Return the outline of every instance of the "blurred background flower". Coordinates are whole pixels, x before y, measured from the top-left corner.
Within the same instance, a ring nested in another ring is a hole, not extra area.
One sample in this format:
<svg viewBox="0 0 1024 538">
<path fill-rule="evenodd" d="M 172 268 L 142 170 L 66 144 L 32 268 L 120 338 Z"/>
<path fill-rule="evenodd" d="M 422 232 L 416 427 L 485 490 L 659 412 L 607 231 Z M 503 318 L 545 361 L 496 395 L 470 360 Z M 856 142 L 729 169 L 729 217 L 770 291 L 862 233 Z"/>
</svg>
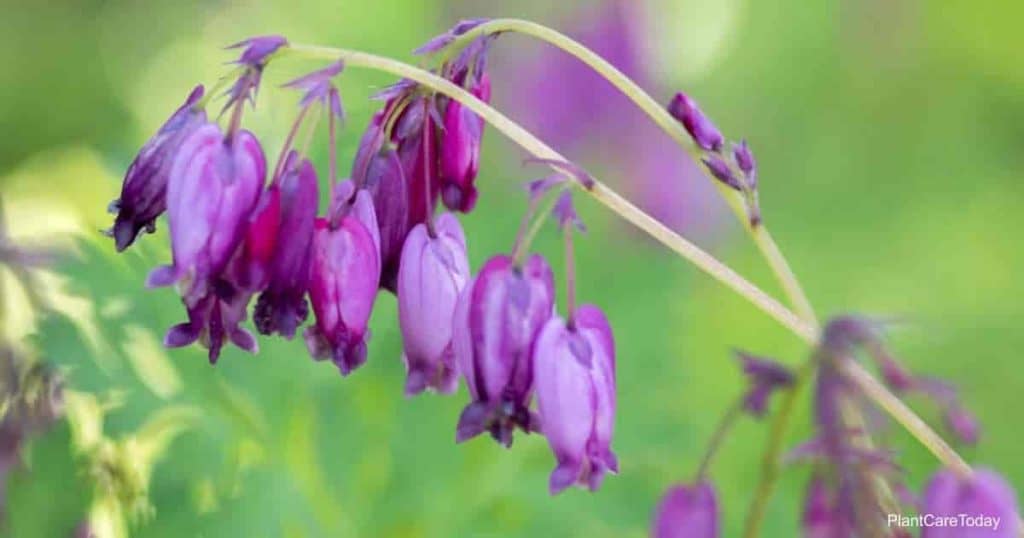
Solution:
<svg viewBox="0 0 1024 538">
<path fill-rule="evenodd" d="M 891 339 L 894 350 L 913 369 L 957 381 L 961 398 L 984 426 L 985 441 L 965 454 L 998 470 L 1019 490 L 1024 482 L 1018 419 L 1006 410 L 1017 404 L 1024 309 L 1024 250 L 1018 245 L 1024 199 L 1024 66 L 1019 57 L 1021 5 L 1001 0 L 778 2 L 684 0 L 517 2 L 450 0 L 175 2 L 100 2 L 8 3 L 0 20 L 0 116 L 6 135 L 0 143 L 0 182 L 10 237 L 25 246 L 68 246 L 68 257 L 37 274 L 57 315 L 38 315 L 8 270 L 0 270 L 5 335 L 60 366 L 66 386 L 96 394 L 122 390 L 127 403 L 104 416 L 103 431 L 110 439 L 129 440 L 156 413 L 171 406 L 199 407 L 204 412 L 168 446 L 147 484 L 152 516 L 134 527 L 137 536 L 374 536 L 533 535 L 645 536 L 656 502 L 672 483 L 688 480 L 721 411 L 744 386 L 729 350 L 738 345 L 792 361 L 807 352 L 799 342 L 727 290 L 659 250 L 585 199 L 578 202 L 590 232 L 576 239 L 578 296 L 606 311 L 618 344 L 616 446 L 621 472 L 594 494 L 573 490 L 551 499 L 545 486 L 554 462 L 543 437 L 519 436 L 509 452 L 484 439 L 454 446 L 453 431 L 466 396 L 405 398 L 396 300 L 385 293 L 376 301 L 368 363 L 347 379 L 307 358 L 301 342 L 261 338 L 259 357 L 228 348 L 214 369 L 198 349 L 162 350 L 158 336 L 181 315 L 174 293 L 142 289 L 144 272 L 169 258 L 165 225 L 120 257 L 99 230 L 111 226 L 106 210 L 132 157 L 196 83 L 213 83 L 234 55 L 221 48 L 253 35 L 280 34 L 295 42 L 337 44 L 415 61 L 410 51 L 466 15 L 538 18 L 595 47 L 664 102 L 682 88 L 733 138 L 747 137 L 757 156 L 763 213 L 822 314 L 847 311 L 908 315 L 917 323 Z M 511 34 L 496 41 L 490 62 L 493 103 L 671 225 L 693 237 L 773 292 L 769 273 L 694 166 L 605 83 L 559 52 Z M 60 421 L 23 450 L 27 460 L 7 475 L 7 526 L 0 535 L 67 536 L 94 505 L 69 424 Z M 463 220 L 471 268 L 512 243 L 525 202 L 520 185 L 535 172 L 520 165 L 524 156 L 492 130 L 483 137 L 477 209 Z M 765 431 L 753 421 L 741 421 L 713 471 L 723 535 L 736 535 Z M 275 155 L 294 116 L 296 96 L 275 87 L 318 66 L 297 60 L 267 69 L 257 109 L 245 121 Z M 378 104 L 366 98 L 394 80 L 354 68 L 339 80 L 349 117 L 339 147 L 343 171 Z M 766 536 L 796 535 L 809 469 L 787 471 L 768 509 Z M 920 491 L 938 464 L 903 432 L 891 432 L 914 490 Z M 552 225 L 537 242 L 560 274 L 559 238 Z M 790 446 L 811 435 L 807 414 L 796 419 Z M 321 142 L 310 157 L 322 171 L 328 162 Z"/>
</svg>

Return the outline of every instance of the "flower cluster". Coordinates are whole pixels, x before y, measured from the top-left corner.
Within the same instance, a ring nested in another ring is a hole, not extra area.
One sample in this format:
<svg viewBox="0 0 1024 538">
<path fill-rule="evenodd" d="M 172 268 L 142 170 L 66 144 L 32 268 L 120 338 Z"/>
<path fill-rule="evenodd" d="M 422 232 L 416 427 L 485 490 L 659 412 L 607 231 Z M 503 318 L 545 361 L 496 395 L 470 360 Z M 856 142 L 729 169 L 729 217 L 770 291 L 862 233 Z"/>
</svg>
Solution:
<svg viewBox="0 0 1024 538">
<path fill-rule="evenodd" d="M 309 353 L 315 360 L 329 360 L 346 376 L 368 360 L 369 319 L 380 289 L 396 294 L 406 370 L 405 393 L 453 393 L 463 378 L 471 398 L 458 420 L 455 438 L 459 443 L 486 432 L 503 445 L 511 446 L 514 429 L 544 433 L 558 462 L 549 482 L 553 495 L 576 483 L 596 490 L 608 472 L 617 472 L 618 462 L 610 447 L 615 415 L 615 346 L 609 322 L 599 307 L 569 302 L 565 317 L 556 314 L 554 274 L 544 256 L 529 253 L 529 239 L 521 232 L 511 253 L 494 255 L 473 276 L 468 259 L 466 237 L 457 215 L 475 209 L 483 120 L 461 103 L 405 79 L 377 94 L 383 104 L 362 135 L 348 179 L 337 179 L 336 125 L 344 114 L 334 80 L 344 69 L 341 60 L 284 85 L 302 93 L 295 122 L 270 173 L 258 136 L 242 128 L 243 105 L 254 102 L 263 71 L 277 50 L 290 45 L 283 37 L 267 36 L 239 42 L 238 77 L 226 93 L 226 128 L 206 116 L 205 107 L 210 98 L 200 85 L 142 149 L 126 174 L 111 234 L 119 251 L 128 247 L 142 230 L 152 230 L 157 217 L 166 211 L 173 261 L 150 272 L 148 287 L 175 286 L 189 318 L 166 332 L 165 346 L 178 347 L 200 342 L 214 364 L 226 342 L 256 353 L 257 338 L 243 326 L 254 296 L 253 324 L 259 333 L 293 338 L 312 310 L 316 320 L 302 332 Z M 485 61 L 492 36 L 476 39 L 450 54 L 436 72 L 486 103 L 491 91 Z M 539 224 L 547 215 L 537 210 L 537 199 L 558 196 L 554 209 L 567 239 L 567 256 L 572 257 L 571 235 L 580 225 L 567 190 L 569 177 L 585 183 L 589 177 L 577 167 L 562 162 L 565 175 L 532 189 L 526 223 Z M 329 128 L 329 203 L 320 214 L 318 171 L 295 139 L 304 121 L 313 114 L 327 115 Z M 478 22 L 468 21 L 428 43 L 420 52 L 435 53 L 447 47 Z M 570 263 L 567 275 L 570 297 L 574 297 L 574 270 Z M 439 201 L 450 211 L 436 214 Z"/>
<path fill-rule="evenodd" d="M 686 94 L 678 92 L 667 106 L 668 112 L 682 124 L 701 152 L 701 160 L 712 177 L 730 189 L 742 194 L 751 227 L 757 227 L 761 221 L 759 202 L 756 162 L 747 142 L 743 140 L 731 145 L 731 163 L 723 154 L 725 139 L 721 132 L 703 112 L 695 101 Z"/>
</svg>

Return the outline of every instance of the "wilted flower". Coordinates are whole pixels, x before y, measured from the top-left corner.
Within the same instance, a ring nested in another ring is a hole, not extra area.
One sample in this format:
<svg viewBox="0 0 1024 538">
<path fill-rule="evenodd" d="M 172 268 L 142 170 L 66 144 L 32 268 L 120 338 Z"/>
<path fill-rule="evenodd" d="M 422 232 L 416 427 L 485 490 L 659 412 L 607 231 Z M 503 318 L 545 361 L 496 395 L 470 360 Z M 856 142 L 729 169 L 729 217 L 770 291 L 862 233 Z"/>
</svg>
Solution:
<svg viewBox="0 0 1024 538">
<path fill-rule="evenodd" d="M 365 362 L 367 353 L 366 340 L 368 336 L 367 325 L 376 295 L 380 276 L 380 255 L 372 204 L 369 193 L 359 189 L 349 202 L 348 196 L 335 196 L 327 218 L 318 218 L 315 223 L 311 253 L 309 295 L 316 318 L 316 325 L 308 328 L 304 334 L 308 350 L 314 358 L 320 360 L 330 358 L 345 376 Z M 343 183 L 337 191 L 346 192 Z M 351 193 L 351 183 L 346 182 Z"/>
<path fill-rule="evenodd" d="M 446 207 L 454 211 L 467 212 L 471 211 L 475 205 L 478 194 L 474 182 L 477 174 L 481 140 L 484 126 L 482 118 L 457 101 L 450 99 L 445 110 L 444 125 L 440 156 L 441 195 Z M 484 72 L 468 89 L 475 96 L 486 103 L 490 101 L 490 80 Z"/>
<path fill-rule="evenodd" d="M 315 219 L 318 211 L 318 182 L 316 172 L 308 158 L 295 165 L 298 155 L 292 151 L 276 181 L 281 197 L 281 216 L 278 234 L 283 240 L 276 242 L 269 269 L 270 279 L 265 291 L 261 294 L 255 308 L 254 321 L 258 331 L 263 334 L 279 333 L 289 339 L 293 337 L 297 327 L 305 321 L 308 315 L 308 308 L 305 298 L 309 281 L 309 260 Z"/>
<path fill-rule="evenodd" d="M 247 100 L 254 102 L 264 68 L 272 54 L 288 43 L 285 37 L 276 35 L 270 35 L 250 38 L 229 46 L 228 49 L 243 48 L 242 52 L 235 63 L 245 68 L 232 87 L 225 94 L 229 96 L 222 110 L 226 110 L 235 104 Z"/>
<path fill-rule="evenodd" d="M 677 485 L 670 488 L 662 498 L 657 508 L 651 531 L 651 538 L 717 538 L 719 534 L 719 516 L 715 490 L 708 482 L 703 481 L 695 485 Z"/>
<path fill-rule="evenodd" d="M 552 272 L 547 262 L 540 255 L 532 255 L 518 268 L 509 256 L 499 255 L 487 261 L 478 274 L 463 291 L 455 311 L 453 345 L 457 365 L 468 386 L 472 401 L 461 413 L 455 439 L 460 443 L 488 430 L 497 441 L 506 446 L 511 445 L 513 428 L 517 426 L 528 432 L 536 430 L 535 418 L 531 417 L 528 407 L 532 397 L 533 381 L 531 354 L 534 342 L 541 328 L 551 315 L 554 304 L 554 286 Z"/>
<path fill-rule="evenodd" d="M 678 92 L 670 102 L 667 108 L 670 114 L 681 123 L 694 140 L 696 144 L 705 150 L 717 152 L 721 149 L 724 139 L 720 131 L 703 113 L 695 101 L 682 92 Z"/>
<path fill-rule="evenodd" d="M 155 230 L 155 219 L 166 210 L 166 192 L 172 164 L 183 141 L 206 122 L 205 110 L 194 106 L 204 95 L 204 89 L 201 85 L 194 88 L 184 103 L 143 146 L 127 170 L 119 198 L 110 203 L 110 211 L 116 213 L 115 221 L 109 233 L 114 238 L 117 251 L 122 251 L 132 244 L 142 230 L 151 231 Z"/>
<path fill-rule="evenodd" d="M 208 359 L 211 364 L 216 364 L 224 345 L 229 341 L 238 347 L 251 353 L 256 353 L 258 349 L 257 342 L 251 333 L 239 325 L 246 319 L 246 310 L 252 293 L 233 286 L 228 280 L 216 280 L 206 294 L 187 307 L 188 321 L 171 327 L 164 336 L 164 346 L 171 348 L 182 347 L 198 341 L 204 347 L 208 349 Z"/>
<path fill-rule="evenodd" d="M 156 268 L 148 277 L 147 285 L 153 287 L 179 284 L 185 303 L 190 309 L 209 293 L 212 282 L 222 271 L 243 238 L 248 217 L 257 200 L 266 172 L 264 156 L 258 140 L 249 132 L 243 130 L 226 142 L 217 125 L 209 123 L 195 130 L 184 142 L 173 164 L 167 191 L 167 204 L 173 259 L 173 265 Z"/>
<path fill-rule="evenodd" d="M 594 491 L 599 487 L 607 471 L 618 472 L 617 458 L 610 448 L 615 416 L 615 350 L 611 329 L 603 313 L 594 305 L 582 305 L 576 309 L 570 324 L 556 315 L 547 322 L 536 339 L 533 366 L 538 406 L 544 433 L 559 463 L 549 479 L 549 491 L 555 495 L 576 482 Z"/>
<path fill-rule="evenodd" d="M 443 393 L 454 392 L 458 381 L 452 345 L 452 321 L 459 295 L 470 278 L 469 264 L 466 253 L 465 236 L 455 215 L 445 213 L 435 221 L 433 234 L 426 224 L 419 224 L 410 232 L 403 248 L 397 284 L 399 321 L 403 339 L 403 358 L 407 369 L 406 394 L 417 394 L 429 386 Z"/>
<path fill-rule="evenodd" d="M 922 514 L 940 518 L 954 518 L 960 522 L 962 517 L 976 518 L 976 525 L 938 526 L 925 526 L 922 531 L 921 538 L 978 538 L 985 537 L 1020 538 L 1021 526 L 1017 498 L 1013 489 L 999 474 L 987 469 L 975 469 L 971 476 L 963 477 L 948 469 L 942 469 L 933 476 L 924 493 Z"/>
<path fill-rule="evenodd" d="M 737 355 L 742 365 L 743 371 L 750 383 L 750 387 L 744 398 L 744 407 L 748 412 L 757 417 L 764 416 L 768 400 L 775 390 L 791 386 L 794 381 L 793 374 L 784 366 L 773 360 L 754 356 L 738 350 Z"/>
</svg>

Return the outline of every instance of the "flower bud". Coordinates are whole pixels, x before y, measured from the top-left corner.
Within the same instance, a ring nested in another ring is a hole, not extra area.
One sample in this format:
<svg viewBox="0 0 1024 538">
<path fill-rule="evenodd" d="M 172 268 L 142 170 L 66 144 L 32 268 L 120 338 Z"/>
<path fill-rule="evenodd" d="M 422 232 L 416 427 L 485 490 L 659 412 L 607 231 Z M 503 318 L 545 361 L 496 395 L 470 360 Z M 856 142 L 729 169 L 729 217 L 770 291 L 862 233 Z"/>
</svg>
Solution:
<svg viewBox="0 0 1024 538">
<path fill-rule="evenodd" d="M 973 517 L 990 518 L 991 526 L 924 526 L 921 538 L 975 538 L 988 537 L 1019 538 L 1021 528 L 1017 497 L 1011 486 L 999 474 L 987 469 L 976 469 L 970 477 L 962 477 L 948 469 L 942 469 L 932 477 L 924 493 L 922 515 L 938 518 L 947 517 L 958 518 L 963 514 Z"/>
<path fill-rule="evenodd" d="M 522 267 L 516 267 L 509 256 L 499 255 L 488 260 L 477 275 L 463 291 L 456 307 L 453 325 L 453 346 L 457 366 L 468 386 L 472 401 L 462 412 L 457 429 L 456 441 L 460 443 L 488 430 L 497 441 L 506 446 L 511 445 L 513 428 L 518 426 L 525 431 L 535 431 L 537 426 L 528 409 L 532 395 L 533 379 L 531 352 L 539 331 L 551 316 L 554 304 L 554 285 L 552 272 L 547 262 L 540 255 L 531 255 Z"/>
<path fill-rule="evenodd" d="M 972 413 L 959 404 L 953 404 L 946 410 L 945 419 L 947 426 L 956 436 L 960 441 L 969 445 L 977 444 L 980 436 L 980 427 L 976 418 Z"/>
<path fill-rule="evenodd" d="M 693 486 L 679 485 L 671 487 L 662 498 L 657 508 L 651 534 L 652 538 L 715 538 L 719 537 L 718 524 L 718 511 L 715 491 L 709 483 L 703 481 Z"/>
<path fill-rule="evenodd" d="M 211 282 L 222 271 L 243 238 L 248 218 L 257 201 L 266 171 L 263 152 L 257 139 L 247 131 L 241 131 L 226 142 L 216 124 L 208 123 L 199 128 L 185 140 L 173 163 L 167 190 L 167 205 L 173 260 L 173 265 L 160 267 L 150 273 L 146 285 L 153 287 L 179 284 L 186 305 L 190 307 L 208 293 Z"/>
<path fill-rule="evenodd" d="M 756 161 L 745 139 L 738 144 L 733 144 L 733 154 L 734 160 L 737 166 L 744 174 L 748 188 L 752 190 L 756 190 L 757 184 Z"/>
<path fill-rule="evenodd" d="M 719 157 L 715 156 L 711 156 L 702 160 L 710 173 L 717 179 L 727 186 L 738 191 L 743 191 L 743 186 L 727 163 Z"/>
<path fill-rule="evenodd" d="M 295 167 L 291 164 L 297 154 L 291 153 L 278 180 L 281 195 L 281 219 L 278 234 L 281 239 L 276 244 L 269 269 L 270 279 L 265 291 L 261 294 L 255 308 L 254 321 L 258 331 L 263 334 L 279 333 L 289 339 L 293 337 L 298 326 L 306 320 L 308 311 L 305 295 L 308 289 L 309 275 L 309 257 L 318 205 L 318 182 L 315 169 L 307 158 Z"/>
<path fill-rule="evenodd" d="M 724 139 L 720 131 L 702 112 L 695 101 L 680 91 L 673 98 L 667 108 L 669 112 L 676 120 L 681 122 L 696 144 L 705 150 L 717 152 L 721 149 Z"/>
<path fill-rule="evenodd" d="M 743 352 L 736 352 L 742 365 L 743 371 L 748 379 L 750 387 L 744 399 L 744 409 L 754 416 L 759 417 L 763 416 L 766 410 L 768 399 L 775 390 L 791 386 L 794 381 L 794 376 L 786 367 L 773 360 L 754 356 Z"/>
<path fill-rule="evenodd" d="M 331 358 L 344 376 L 365 362 L 367 353 L 366 342 L 368 336 L 367 325 L 375 299 L 380 276 L 380 259 L 378 243 L 375 239 L 376 223 L 360 219 L 362 213 L 353 209 L 333 224 L 330 219 L 318 218 L 315 223 L 312 242 L 309 293 L 317 324 L 307 329 L 304 335 L 309 352 L 317 360 Z M 356 203 L 368 208 L 372 218 L 372 203 L 367 192 L 360 189 L 356 194 Z M 339 211 L 333 208 L 329 213 L 334 214 Z"/>
<path fill-rule="evenodd" d="M 478 171 L 480 147 L 484 124 L 481 118 L 458 101 L 451 99 L 447 105 L 444 118 L 444 127 L 440 157 L 441 193 L 445 206 L 454 211 L 469 212 L 475 205 L 478 194 L 474 182 Z M 490 80 L 485 72 L 474 87 L 469 88 L 472 94 L 485 102 L 490 102 Z"/>
<path fill-rule="evenodd" d="M 550 474 L 549 487 L 551 494 L 556 494 L 575 483 L 587 486 L 592 491 L 599 487 L 607 471 L 617 472 L 619 463 L 609 447 L 614 426 L 615 402 L 615 354 L 612 333 L 604 315 L 596 306 L 584 305 L 576 309 L 574 322 L 571 326 L 559 317 L 552 317 L 541 330 L 535 345 L 533 364 L 538 406 L 544 433 L 558 461 L 556 469 Z"/>
<path fill-rule="evenodd" d="M 150 140 L 145 143 L 127 170 L 119 198 L 111 202 L 110 209 L 116 213 L 115 223 L 109 233 L 114 237 L 116 250 L 122 251 L 132 244 L 142 230 L 153 231 L 156 218 L 166 210 L 166 192 L 171 165 L 184 139 L 206 122 L 205 110 L 193 108 L 202 97 L 205 89 L 201 85 L 194 88 L 184 103 L 167 121 Z"/>
<path fill-rule="evenodd" d="M 458 387 L 452 347 L 452 320 L 458 298 L 470 277 L 469 264 L 466 253 L 465 239 L 461 226 L 453 214 L 445 213 L 435 221 L 436 236 L 432 237 L 425 224 L 419 224 L 411 231 L 403 247 L 397 285 L 399 322 L 403 338 L 404 360 L 407 369 L 406 394 L 411 395 L 421 392 L 429 386 L 440 392 L 451 393 Z"/>
</svg>

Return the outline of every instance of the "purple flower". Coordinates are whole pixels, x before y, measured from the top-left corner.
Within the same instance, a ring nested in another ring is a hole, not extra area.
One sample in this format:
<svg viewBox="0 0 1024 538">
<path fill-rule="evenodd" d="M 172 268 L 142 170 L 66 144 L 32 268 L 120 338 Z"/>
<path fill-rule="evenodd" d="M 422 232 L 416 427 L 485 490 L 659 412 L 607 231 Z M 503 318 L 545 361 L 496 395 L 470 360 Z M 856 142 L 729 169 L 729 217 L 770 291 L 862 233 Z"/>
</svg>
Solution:
<svg viewBox="0 0 1024 538">
<path fill-rule="evenodd" d="M 960 477 L 951 470 L 943 469 L 933 476 L 924 493 L 922 515 L 938 518 L 952 518 L 960 522 L 962 516 L 979 519 L 975 526 L 926 526 L 922 531 L 921 538 L 971 538 L 990 537 L 1019 538 L 1020 520 L 1016 494 L 1011 486 L 995 472 L 985 469 L 976 469 L 970 477 Z"/>
<path fill-rule="evenodd" d="M 709 157 L 701 160 L 713 176 L 727 186 L 735 190 L 740 191 L 744 190 L 744 186 L 736 177 L 733 171 L 725 161 L 719 157 L 713 155 Z"/>
<path fill-rule="evenodd" d="M 527 432 L 536 430 L 535 417 L 531 417 L 528 408 L 532 396 L 533 378 L 531 355 L 534 342 L 541 328 L 551 316 L 554 303 L 554 284 L 551 269 L 542 256 L 532 254 L 522 267 L 516 267 L 509 255 L 498 255 L 487 261 L 478 274 L 463 290 L 456 308 L 453 324 L 453 346 L 457 365 L 468 386 L 472 401 L 462 412 L 457 429 L 456 442 L 465 441 L 485 431 L 505 446 L 511 446 L 513 429 L 516 425 Z"/>
<path fill-rule="evenodd" d="M 456 38 L 488 20 L 483 18 L 467 19 L 460 21 L 448 31 L 432 38 L 423 45 L 413 51 L 413 54 L 429 54 L 440 51 L 453 42 Z"/>
<path fill-rule="evenodd" d="M 278 235 L 286 240 L 277 241 L 269 270 L 270 280 L 266 289 L 260 296 L 255 308 L 254 322 L 259 332 L 267 335 L 277 332 L 289 339 L 293 337 L 297 327 L 305 321 L 308 315 L 308 309 L 305 297 L 309 281 L 309 259 L 318 204 L 318 182 L 315 169 L 309 160 L 305 159 L 296 166 L 292 164 L 298 157 L 293 151 L 287 158 L 282 172 L 277 179 L 281 195 L 281 217 Z"/>
<path fill-rule="evenodd" d="M 345 117 L 339 93 L 333 83 L 333 78 L 340 74 L 344 67 L 343 61 L 339 60 L 326 67 L 303 76 L 286 83 L 284 87 L 300 90 L 304 92 L 303 96 L 300 101 L 300 106 L 306 106 L 315 101 L 320 101 L 329 106 L 331 113 L 340 118 Z"/>
<path fill-rule="evenodd" d="M 695 101 L 682 92 L 678 92 L 670 102 L 667 108 L 670 114 L 681 123 L 694 140 L 696 144 L 705 150 L 717 152 L 721 149 L 724 139 L 720 131 L 703 113 Z"/>
<path fill-rule="evenodd" d="M 750 383 L 750 387 L 744 399 L 744 408 L 755 417 L 762 417 L 766 410 L 768 400 L 773 392 L 777 389 L 788 387 L 794 383 L 794 376 L 786 367 L 773 360 L 754 356 L 738 350 L 737 355 L 742 365 L 743 371 Z"/>
<path fill-rule="evenodd" d="M 263 152 L 257 139 L 249 132 L 243 130 L 226 142 L 217 125 L 208 123 L 197 129 L 184 141 L 172 165 L 167 191 L 167 208 L 173 258 L 173 265 L 159 267 L 150 273 L 146 284 L 151 287 L 179 284 L 187 307 L 192 308 L 200 299 L 209 294 L 212 281 L 218 277 L 242 240 L 249 215 L 257 201 L 266 170 Z"/>
<path fill-rule="evenodd" d="M 268 284 L 270 267 L 276 246 L 281 216 L 281 205 L 280 188 L 276 185 L 272 185 L 262 192 L 256 205 L 248 218 L 243 240 L 230 265 L 231 280 L 237 284 L 240 288 L 250 292 L 261 292 Z"/>
<path fill-rule="evenodd" d="M 746 140 L 742 140 L 739 144 L 733 144 L 733 154 L 734 160 L 737 166 L 744 174 L 748 188 L 756 191 L 757 185 L 756 162 Z"/>
<path fill-rule="evenodd" d="M 448 212 L 436 219 L 434 232 L 429 231 L 426 224 L 419 224 L 410 232 L 403 248 L 397 284 L 399 321 L 403 339 L 403 358 L 408 372 L 405 391 L 408 395 L 418 394 L 429 386 L 442 393 L 454 393 L 458 382 L 452 346 L 453 316 L 458 298 L 470 277 L 464 234 L 457 218 Z"/>
<path fill-rule="evenodd" d="M 478 194 L 474 182 L 477 174 L 481 140 L 484 126 L 481 118 L 457 101 L 449 99 L 444 116 L 444 128 L 440 156 L 441 196 L 447 208 L 467 214 L 475 205 Z M 484 102 L 490 102 L 490 82 L 487 74 L 483 73 L 475 84 L 469 88 L 471 93 Z"/>
<path fill-rule="evenodd" d="M 658 506 L 651 531 L 651 538 L 715 538 L 719 536 L 718 510 L 715 491 L 709 483 L 703 481 L 693 486 L 679 485 L 671 487 L 662 498 Z"/>
<path fill-rule="evenodd" d="M 957 403 L 949 407 L 945 414 L 945 420 L 948 427 L 956 436 L 962 442 L 971 445 L 977 444 L 980 436 L 980 427 L 975 416 Z"/>
<path fill-rule="evenodd" d="M 607 471 L 618 472 L 618 462 L 610 447 L 614 424 L 615 404 L 615 356 L 613 336 L 604 314 L 595 306 L 583 305 L 576 310 L 573 323 L 569 324 L 559 317 L 552 317 L 541 330 L 535 345 L 533 364 L 538 406 L 544 433 L 559 463 L 550 476 L 549 489 L 555 495 L 575 483 L 588 486 L 592 491 L 599 487 Z"/>
<path fill-rule="evenodd" d="M 117 251 L 122 251 L 132 244 L 142 230 L 152 232 L 155 228 L 155 219 L 166 210 L 166 192 L 171 165 L 184 139 L 206 122 L 205 110 L 195 108 L 196 103 L 203 97 L 204 89 L 201 84 L 194 88 L 185 101 L 149 141 L 145 143 L 127 170 L 119 198 L 111 202 L 110 210 L 117 213 L 110 233 L 114 238 Z"/>
<path fill-rule="evenodd" d="M 813 476 L 809 485 L 805 497 L 802 521 L 803 538 L 849 538 L 851 534 L 841 512 L 837 510 L 833 496 L 824 479 L 818 476 Z"/>
<path fill-rule="evenodd" d="M 304 335 L 310 353 L 317 360 L 331 358 L 342 374 L 346 375 L 365 362 L 367 353 L 366 342 L 368 336 L 367 325 L 373 306 L 380 278 L 380 257 L 372 206 L 369 193 L 359 190 L 351 207 L 346 212 L 338 207 L 331 207 L 330 218 L 318 218 L 315 223 L 311 253 L 309 295 L 316 318 L 316 325 L 308 328 Z M 337 197 L 331 206 L 340 205 Z"/>
</svg>

